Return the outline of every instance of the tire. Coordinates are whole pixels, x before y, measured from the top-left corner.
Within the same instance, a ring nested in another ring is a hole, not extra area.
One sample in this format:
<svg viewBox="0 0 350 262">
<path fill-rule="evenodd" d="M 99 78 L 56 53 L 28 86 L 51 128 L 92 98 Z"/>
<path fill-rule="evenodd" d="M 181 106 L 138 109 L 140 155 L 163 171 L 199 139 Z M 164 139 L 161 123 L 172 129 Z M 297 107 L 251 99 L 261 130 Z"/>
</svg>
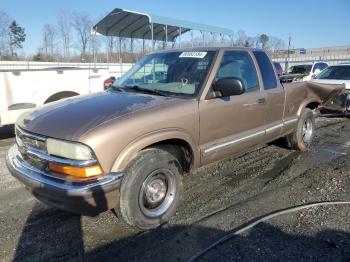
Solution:
<svg viewBox="0 0 350 262">
<path fill-rule="evenodd" d="M 298 150 L 301 151 L 308 151 L 309 149 L 314 136 L 315 121 L 313 113 L 310 109 L 306 108 L 304 108 L 300 117 L 298 123 L 296 131 L 287 137 L 287 139 L 292 149 Z"/>
<path fill-rule="evenodd" d="M 179 162 L 171 153 L 159 148 L 150 148 L 142 151 L 136 157 L 128 166 L 125 171 L 125 175 L 122 181 L 120 191 L 120 202 L 117 212 L 122 219 L 128 224 L 139 229 L 144 230 L 155 228 L 166 222 L 174 215 L 179 204 L 182 191 L 182 175 L 183 171 Z"/>
</svg>

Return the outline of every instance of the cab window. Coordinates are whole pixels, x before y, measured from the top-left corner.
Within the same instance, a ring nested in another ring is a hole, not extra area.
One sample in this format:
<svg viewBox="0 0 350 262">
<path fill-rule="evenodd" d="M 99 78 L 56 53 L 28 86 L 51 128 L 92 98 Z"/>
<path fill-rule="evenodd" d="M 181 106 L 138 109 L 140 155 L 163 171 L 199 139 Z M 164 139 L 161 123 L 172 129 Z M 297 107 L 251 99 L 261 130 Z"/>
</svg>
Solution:
<svg viewBox="0 0 350 262">
<path fill-rule="evenodd" d="M 277 88 L 277 81 L 274 70 L 272 64 L 269 59 L 265 52 L 259 51 L 255 51 L 253 52 L 259 66 L 262 77 L 262 78 L 264 85 L 264 89 L 267 90 Z"/>
<path fill-rule="evenodd" d="M 259 83 L 257 73 L 253 62 L 248 52 L 242 51 L 226 51 L 223 56 L 221 63 L 215 78 L 215 81 L 225 78 L 233 77 L 238 78 L 242 81 L 246 88 L 246 92 L 250 92 L 259 89 Z"/>
</svg>

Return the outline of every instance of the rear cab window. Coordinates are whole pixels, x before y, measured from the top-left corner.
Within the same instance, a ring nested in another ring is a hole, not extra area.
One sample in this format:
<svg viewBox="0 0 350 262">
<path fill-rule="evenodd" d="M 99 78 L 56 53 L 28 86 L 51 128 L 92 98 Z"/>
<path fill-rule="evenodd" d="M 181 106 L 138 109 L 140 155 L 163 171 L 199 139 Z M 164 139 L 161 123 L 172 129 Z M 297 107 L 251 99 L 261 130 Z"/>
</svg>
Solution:
<svg viewBox="0 0 350 262">
<path fill-rule="evenodd" d="M 264 89 L 267 90 L 273 89 L 278 87 L 277 81 L 274 69 L 272 64 L 269 58 L 265 52 L 261 51 L 253 51 L 253 53 L 257 61 L 261 73 L 264 86 Z"/>
</svg>

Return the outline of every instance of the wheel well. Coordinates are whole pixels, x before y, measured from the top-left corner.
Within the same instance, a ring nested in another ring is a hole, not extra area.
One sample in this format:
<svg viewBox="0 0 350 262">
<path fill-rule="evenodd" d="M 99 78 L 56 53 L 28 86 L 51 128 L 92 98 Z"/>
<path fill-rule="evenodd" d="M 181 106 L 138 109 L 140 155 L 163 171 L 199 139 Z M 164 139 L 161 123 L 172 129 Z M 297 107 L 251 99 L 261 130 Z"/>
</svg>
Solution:
<svg viewBox="0 0 350 262">
<path fill-rule="evenodd" d="M 185 172 L 189 172 L 192 166 L 193 162 L 193 152 L 191 147 L 190 144 L 183 140 L 179 139 L 169 139 L 147 146 L 146 148 L 154 147 L 159 148 L 165 150 L 174 156 L 178 159 L 180 163 L 182 168 Z"/>
<path fill-rule="evenodd" d="M 51 96 L 46 100 L 44 104 L 56 101 L 61 99 L 70 97 L 79 95 L 78 93 L 70 91 L 63 91 L 58 93 L 57 93 Z"/>
<path fill-rule="evenodd" d="M 311 109 L 312 110 L 317 109 L 320 104 L 321 103 L 316 102 L 312 102 L 308 104 L 304 107 Z"/>
</svg>

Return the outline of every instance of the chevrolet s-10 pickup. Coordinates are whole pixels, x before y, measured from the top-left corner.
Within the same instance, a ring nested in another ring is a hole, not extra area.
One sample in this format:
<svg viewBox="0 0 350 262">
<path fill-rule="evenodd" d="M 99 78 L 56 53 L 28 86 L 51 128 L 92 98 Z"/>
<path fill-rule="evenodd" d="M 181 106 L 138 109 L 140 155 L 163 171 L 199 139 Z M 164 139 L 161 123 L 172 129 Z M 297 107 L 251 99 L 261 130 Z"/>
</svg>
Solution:
<svg viewBox="0 0 350 262">
<path fill-rule="evenodd" d="M 228 157 L 237 156 L 258 146 L 284 137 L 291 148 L 303 151 L 308 150 L 315 131 L 314 113 L 332 98 L 343 92 L 344 86 L 305 82 L 281 85 L 270 58 L 265 51 L 258 49 L 209 47 L 205 48 L 177 49 L 161 51 L 147 55 L 137 63 L 105 92 L 65 99 L 35 109 L 20 116 L 15 125 L 16 144 L 11 147 L 7 156 L 7 164 L 10 171 L 37 198 L 47 204 L 72 212 L 88 215 L 95 215 L 113 208 L 120 218 L 130 225 L 145 230 L 157 227 L 167 221 L 175 212 L 180 202 L 182 191 L 182 176 L 194 169 Z"/>
</svg>

